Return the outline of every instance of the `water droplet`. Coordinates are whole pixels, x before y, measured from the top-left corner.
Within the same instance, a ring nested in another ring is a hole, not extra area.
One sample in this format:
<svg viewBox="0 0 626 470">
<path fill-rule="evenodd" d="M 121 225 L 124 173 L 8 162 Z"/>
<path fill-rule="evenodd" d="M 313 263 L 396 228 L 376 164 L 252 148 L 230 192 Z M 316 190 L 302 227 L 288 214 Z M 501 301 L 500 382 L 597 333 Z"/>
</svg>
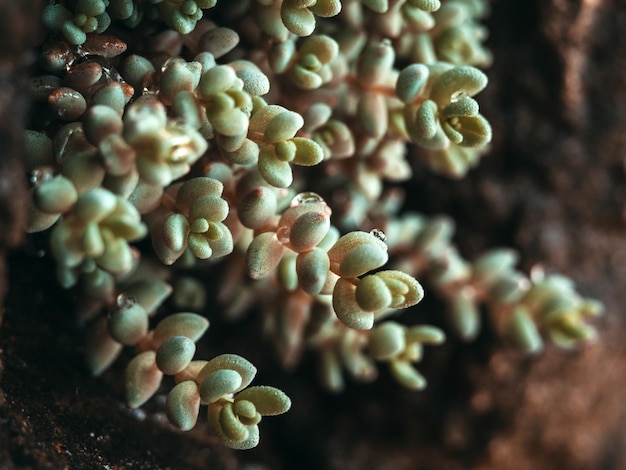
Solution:
<svg viewBox="0 0 626 470">
<path fill-rule="evenodd" d="M 141 85 L 142 91 L 142 95 L 157 95 L 159 90 L 152 75 L 147 75 L 142 81 Z"/>
<path fill-rule="evenodd" d="M 289 242 L 290 236 L 290 227 L 286 226 L 282 226 L 278 228 L 276 232 L 276 236 L 279 241 L 284 244 Z"/>
<path fill-rule="evenodd" d="M 372 229 L 369 233 L 375 237 L 383 242 L 385 242 L 387 238 L 385 233 L 382 230 L 378 229 Z"/>
<path fill-rule="evenodd" d="M 83 49 L 82 45 L 77 45 L 76 48 L 76 53 L 80 56 L 86 58 L 88 55 L 84 48 Z"/>
<path fill-rule="evenodd" d="M 103 76 L 109 81 L 114 81 L 120 83 L 124 81 L 122 76 L 121 75 L 115 68 L 111 67 L 107 67 L 103 66 Z"/>
<path fill-rule="evenodd" d="M 29 181 L 32 185 L 36 186 L 40 185 L 46 181 L 51 179 L 54 175 L 54 171 L 52 167 L 47 166 L 43 166 L 37 168 L 30 173 Z"/>
<path fill-rule="evenodd" d="M 469 96 L 465 91 L 458 91 L 454 93 L 453 93 L 451 97 L 451 102 L 456 102 L 460 101 L 465 98 Z"/>
<path fill-rule="evenodd" d="M 315 192 L 303 192 L 296 195 L 292 200 L 289 207 L 296 207 L 305 204 L 321 203 L 324 202 L 323 198 Z"/>
<path fill-rule="evenodd" d="M 129 308 L 133 306 L 137 303 L 137 299 L 133 296 L 130 296 L 124 293 L 120 293 L 115 301 L 120 309 L 127 308 L 125 309 Z"/>
</svg>

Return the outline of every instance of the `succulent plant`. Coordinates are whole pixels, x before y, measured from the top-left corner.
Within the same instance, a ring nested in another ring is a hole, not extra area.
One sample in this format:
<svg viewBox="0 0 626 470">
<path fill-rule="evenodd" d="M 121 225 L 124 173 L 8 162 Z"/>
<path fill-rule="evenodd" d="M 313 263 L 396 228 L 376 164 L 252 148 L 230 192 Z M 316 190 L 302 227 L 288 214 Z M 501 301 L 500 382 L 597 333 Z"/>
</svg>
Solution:
<svg viewBox="0 0 626 470">
<path fill-rule="evenodd" d="M 142 406 L 174 377 L 165 405 L 169 421 L 184 432 L 196 426 L 201 405 L 207 406 L 209 427 L 226 446 L 244 450 L 258 445 L 260 417 L 282 414 L 290 408 L 290 398 L 276 387 L 250 386 L 257 368 L 238 354 L 221 354 L 209 360 L 194 359 L 208 325 L 206 280 L 216 283 L 225 315 L 235 319 L 250 309 L 261 312 L 264 330 L 286 369 L 296 367 L 305 349 L 319 356 L 321 384 L 335 393 L 344 387 L 344 371 L 355 380 L 370 381 L 377 377 L 377 363 L 385 363 L 398 384 L 416 391 L 426 387 L 426 379 L 416 368 L 427 345 L 440 345 L 447 335 L 437 326 L 407 324 L 387 318 L 418 304 L 425 294 L 421 281 L 445 303 L 449 326 L 462 341 L 474 340 L 486 316 L 498 332 L 526 353 L 538 353 L 548 341 L 562 348 L 576 347 L 598 336 L 590 320 L 603 311 L 600 303 L 577 294 L 572 282 L 562 275 L 526 275 L 516 270 L 517 255 L 509 249 L 491 250 L 473 262 L 464 259 L 453 243 L 454 223 L 444 215 L 429 217 L 403 210 L 403 193 L 392 186 L 411 179 L 414 167 L 424 165 L 442 175 L 459 179 L 476 166 L 492 139 L 492 129 L 474 97 L 487 86 L 488 78 L 480 69 L 492 60 L 482 42 L 487 34 L 479 22 L 488 10 L 485 0 L 240 0 L 218 4 L 215 0 L 82 0 L 50 2 L 41 21 L 50 33 L 38 50 L 41 74 L 28 85 L 43 114 L 25 134 L 25 166 L 30 176 L 31 193 L 27 232 L 49 231 L 60 284 L 89 300 L 86 357 L 90 372 L 100 376 L 119 356 L 125 346 L 136 350 L 126 369 L 126 402 L 131 409 Z M 118 22 L 132 28 L 145 21 L 136 45 L 115 37 Z M 149 234 L 153 247 L 139 242 Z"/>
</svg>

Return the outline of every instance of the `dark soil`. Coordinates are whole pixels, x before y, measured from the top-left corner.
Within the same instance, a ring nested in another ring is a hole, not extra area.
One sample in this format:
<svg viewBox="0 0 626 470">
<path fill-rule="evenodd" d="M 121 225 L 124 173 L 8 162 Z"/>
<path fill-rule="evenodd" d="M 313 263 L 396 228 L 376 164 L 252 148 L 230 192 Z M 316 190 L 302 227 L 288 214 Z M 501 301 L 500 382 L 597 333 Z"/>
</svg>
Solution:
<svg viewBox="0 0 626 470">
<path fill-rule="evenodd" d="M 540 263 L 548 272 L 562 272 L 575 280 L 582 294 L 603 300 L 608 314 L 598 322 L 601 340 L 574 353 L 548 348 L 538 359 L 525 358 L 495 336 L 488 325 L 475 343 L 467 345 L 454 342 L 428 351 L 424 367 L 430 387 L 419 395 L 402 390 L 384 374 L 374 385 L 350 384 L 341 397 L 322 393 L 311 372 L 314 363 L 307 357 L 293 374 L 285 374 L 266 353 L 267 345 L 256 339 L 258 325 L 252 317 L 236 330 L 226 324 L 214 347 L 227 342 L 229 352 L 246 351 L 261 370 L 257 382 L 278 385 L 292 397 L 294 408 L 284 416 L 263 420 L 261 446 L 249 452 L 233 452 L 218 444 L 201 426 L 186 435 L 172 430 L 162 414 L 162 399 L 156 398 L 138 412 L 130 412 L 123 403 L 122 364 L 118 364 L 99 378 L 89 377 L 81 362 L 83 330 L 75 322 L 72 294 L 57 289 L 52 265 L 39 238 L 34 237 L 7 256 L 8 275 L 0 288 L 7 291 L 0 340 L 0 468 L 219 469 L 223 468 L 374 469 L 626 469 L 626 352 L 625 303 L 626 269 L 626 174 L 625 169 L 626 109 L 626 2 L 615 0 L 493 1 L 489 43 L 495 58 L 488 89 L 480 96 L 481 108 L 495 128 L 492 151 L 466 179 L 453 182 L 421 171 L 410 195 L 416 209 L 428 214 L 447 213 L 457 220 L 457 242 L 468 259 L 493 246 L 511 246 L 520 250 L 524 271 Z M 17 160 L 27 102 L 21 86 L 26 76 L 36 2 L 0 2 L 0 257 L 20 241 L 25 185 Z M 438 305 L 432 300 L 419 310 L 437 318 Z"/>
</svg>

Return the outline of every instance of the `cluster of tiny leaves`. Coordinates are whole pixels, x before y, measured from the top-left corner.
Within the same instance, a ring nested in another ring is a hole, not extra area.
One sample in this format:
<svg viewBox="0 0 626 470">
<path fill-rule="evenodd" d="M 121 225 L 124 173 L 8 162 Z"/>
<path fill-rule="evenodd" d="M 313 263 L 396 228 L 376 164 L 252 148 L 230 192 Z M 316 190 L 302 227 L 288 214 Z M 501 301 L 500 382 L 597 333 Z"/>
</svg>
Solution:
<svg viewBox="0 0 626 470">
<path fill-rule="evenodd" d="M 82 319 L 90 322 L 86 347 L 88 368 L 97 376 L 109 367 L 125 345 L 137 351 L 127 368 L 127 404 L 139 408 L 161 388 L 166 375 L 176 382 L 166 400 L 167 417 L 179 430 L 194 428 L 201 405 L 207 405 L 209 426 L 227 446 L 244 450 L 258 444 L 260 417 L 287 412 L 291 400 L 274 387 L 248 387 L 257 369 L 240 355 L 224 354 L 207 361 L 195 359 L 196 343 L 209 327 L 205 317 L 187 310 L 202 311 L 207 297 L 202 278 L 220 279 L 218 299 L 225 316 L 235 318 L 255 308 L 262 312 L 263 326 L 286 368 L 295 367 L 305 349 L 319 356 L 320 381 L 332 392 L 344 388 L 344 371 L 356 380 L 369 381 L 377 376 L 377 363 L 386 364 L 397 383 L 412 390 L 423 390 L 427 381 L 416 369 L 426 345 L 439 345 L 446 339 L 442 329 L 428 325 L 409 326 L 387 318 L 419 303 L 425 292 L 416 277 L 425 277 L 446 303 L 451 326 L 464 341 L 476 338 L 484 306 L 500 331 L 527 352 L 539 352 L 546 337 L 561 347 L 573 347 L 596 336 L 587 319 L 602 311 L 598 303 L 580 296 L 566 277 L 534 274 L 529 278 L 514 269 L 516 256 L 508 250 L 496 250 L 471 263 L 463 259 L 451 243 L 453 224 L 445 217 L 428 218 L 400 211 L 404 196 L 393 184 L 410 180 L 416 163 L 451 178 L 461 178 L 476 165 L 491 140 L 491 125 L 480 113 L 476 96 L 488 83 L 482 68 L 492 60 L 482 43 L 487 33 L 479 22 L 488 13 L 486 0 L 259 0 L 223 2 L 208 0 L 81 0 L 49 3 L 42 18 L 49 33 L 38 51 L 41 74 L 29 83 L 33 98 L 45 111 L 25 134 L 25 166 L 32 182 L 27 232 L 49 231 L 60 284 L 79 293 Z M 127 44 L 113 34 L 118 25 L 136 27 L 137 44 Z M 156 310 L 171 293 L 171 304 L 181 311 L 153 322 Z M 154 253 L 141 253 L 133 243 L 148 236 Z M 154 268 L 155 259 L 169 269 Z"/>
</svg>

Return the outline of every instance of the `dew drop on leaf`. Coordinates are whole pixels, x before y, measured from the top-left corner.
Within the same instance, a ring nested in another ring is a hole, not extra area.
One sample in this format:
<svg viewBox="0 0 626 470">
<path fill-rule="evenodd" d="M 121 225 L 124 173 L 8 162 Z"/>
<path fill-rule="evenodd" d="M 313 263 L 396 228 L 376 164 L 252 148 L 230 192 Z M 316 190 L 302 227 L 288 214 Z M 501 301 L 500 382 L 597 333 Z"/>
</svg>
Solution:
<svg viewBox="0 0 626 470">
<path fill-rule="evenodd" d="M 453 93 L 450 99 L 452 103 L 453 102 L 457 102 L 460 101 L 469 95 L 464 91 L 458 91 L 454 93 Z"/>
<path fill-rule="evenodd" d="M 130 296 L 124 293 L 120 293 L 122 294 L 119 294 L 116 300 L 117 305 L 121 308 L 129 308 L 136 304 L 137 300 L 134 296 Z"/>
<path fill-rule="evenodd" d="M 290 236 L 290 228 L 286 226 L 282 226 L 278 228 L 276 232 L 276 236 L 279 241 L 284 244 L 289 242 Z"/>
<path fill-rule="evenodd" d="M 315 192 L 303 192 L 296 195 L 292 200 L 289 207 L 295 207 L 299 206 L 303 204 L 308 204 L 319 203 L 324 202 L 323 198 Z"/>
<path fill-rule="evenodd" d="M 385 242 L 387 237 L 386 236 L 386 235 L 382 230 L 378 229 L 372 229 L 369 233 L 375 237 L 383 242 Z"/>
<path fill-rule="evenodd" d="M 29 182 L 34 186 L 38 186 L 45 182 L 53 177 L 54 172 L 52 167 L 43 166 L 37 168 L 30 173 Z"/>
</svg>

